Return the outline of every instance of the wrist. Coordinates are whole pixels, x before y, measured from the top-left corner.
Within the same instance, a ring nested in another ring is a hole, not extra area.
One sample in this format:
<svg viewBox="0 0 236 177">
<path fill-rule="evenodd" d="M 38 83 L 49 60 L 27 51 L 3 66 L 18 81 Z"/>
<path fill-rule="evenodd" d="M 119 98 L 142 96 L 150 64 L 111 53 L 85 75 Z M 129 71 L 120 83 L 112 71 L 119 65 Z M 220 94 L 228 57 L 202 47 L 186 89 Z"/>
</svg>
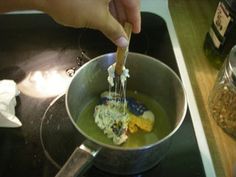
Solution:
<svg viewBox="0 0 236 177">
<path fill-rule="evenodd" d="M 0 0 L 0 5 L 1 3 L 0 9 L 0 13 L 13 11 L 26 10 L 38 10 L 43 11 L 46 5 L 46 2 L 43 0 L 42 1 L 38 0 L 7 0 Z"/>
</svg>

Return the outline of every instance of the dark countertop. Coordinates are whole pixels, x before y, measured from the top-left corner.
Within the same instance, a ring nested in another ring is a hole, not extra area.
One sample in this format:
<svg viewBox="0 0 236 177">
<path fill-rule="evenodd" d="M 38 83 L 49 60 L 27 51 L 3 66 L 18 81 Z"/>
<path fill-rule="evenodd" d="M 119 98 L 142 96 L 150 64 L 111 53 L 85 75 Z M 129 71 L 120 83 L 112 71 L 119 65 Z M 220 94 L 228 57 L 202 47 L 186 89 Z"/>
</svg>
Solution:
<svg viewBox="0 0 236 177">
<path fill-rule="evenodd" d="M 0 58 L 1 62 L 0 69 L 0 79 L 12 79 L 16 81 L 21 93 L 17 99 L 16 114 L 22 122 L 23 126 L 17 129 L 7 128 L 0 128 L 0 135 L 1 139 L 0 148 L 0 176 L 7 177 L 17 176 L 32 177 L 47 177 L 54 176 L 57 171 L 76 147 L 81 143 L 82 139 L 69 119 L 65 110 L 64 99 L 62 98 L 51 104 L 51 102 L 59 93 L 63 93 L 65 86 L 71 78 L 67 74 L 67 68 L 78 68 L 78 60 L 81 58 L 92 58 L 107 52 L 115 51 L 114 45 L 99 33 L 91 30 L 75 29 L 66 28 L 56 24 L 47 16 L 38 14 L 30 15 L 22 15 L 11 16 L 0 16 L 0 20 L 1 24 L 0 29 Z M 188 110 L 185 120 L 180 128 L 173 137 L 172 143 L 168 154 L 162 162 L 153 168 L 141 174 L 129 175 L 129 177 L 144 176 L 142 177 L 160 176 L 170 177 L 175 176 L 190 177 L 188 176 L 204 177 L 205 175 L 194 131 L 191 117 Z M 138 35 L 133 35 L 131 40 L 130 51 L 146 54 L 162 60 L 178 73 L 178 68 L 166 24 L 161 17 L 148 13 L 144 13 L 142 19 L 142 33 Z M 111 175 L 93 167 L 84 175 L 87 177 L 93 176 L 100 177 L 110 176 L 118 177 L 118 175 Z M 153 45 L 158 41 L 158 45 Z"/>
</svg>

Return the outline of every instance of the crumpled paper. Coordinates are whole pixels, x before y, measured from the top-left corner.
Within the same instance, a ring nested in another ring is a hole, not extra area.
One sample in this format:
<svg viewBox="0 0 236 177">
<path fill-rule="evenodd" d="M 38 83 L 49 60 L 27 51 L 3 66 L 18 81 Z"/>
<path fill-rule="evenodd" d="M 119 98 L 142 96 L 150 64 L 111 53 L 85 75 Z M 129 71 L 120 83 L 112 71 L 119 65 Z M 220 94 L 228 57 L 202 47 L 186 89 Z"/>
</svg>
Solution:
<svg viewBox="0 0 236 177">
<path fill-rule="evenodd" d="M 16 97 L 16 96 L 20 94 L 19 90 L 17 88 L 16 83 L 12 80 L 1 80 L 0 83 L 0 127 L 18 127 L 22 126 L 22 124 L 19 119 L 15 116 Z"/>
</svg>

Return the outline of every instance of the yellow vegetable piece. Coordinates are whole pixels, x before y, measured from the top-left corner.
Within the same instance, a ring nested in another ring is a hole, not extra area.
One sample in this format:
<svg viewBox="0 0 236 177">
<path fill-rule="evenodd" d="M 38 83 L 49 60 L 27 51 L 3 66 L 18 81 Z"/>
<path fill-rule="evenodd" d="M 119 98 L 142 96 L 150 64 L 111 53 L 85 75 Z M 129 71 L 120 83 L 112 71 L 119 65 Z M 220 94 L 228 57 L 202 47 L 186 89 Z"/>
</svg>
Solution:
<svg viewBox="0 0 236 177">
<path fill-rule="evenodd" d="M 132 121 L 133 122 L 129 122 L 128 127 L 128 129 L 130 133 L 134 133 L 138 131 L 138 127 L 134 124 L 136 123 Z"/>
<path fill-rule="evenodd" d="M 134 133 L 138 131 L 138 127 L 139 128 L 143 130 L 148 132 L 152 131 L 154 123 L 154 119 L 149 119 L 145 117 L 140 116 L 130 115 L 130 120 L 128 126 L 129 131 L 132 133 Z"/>
</svg>

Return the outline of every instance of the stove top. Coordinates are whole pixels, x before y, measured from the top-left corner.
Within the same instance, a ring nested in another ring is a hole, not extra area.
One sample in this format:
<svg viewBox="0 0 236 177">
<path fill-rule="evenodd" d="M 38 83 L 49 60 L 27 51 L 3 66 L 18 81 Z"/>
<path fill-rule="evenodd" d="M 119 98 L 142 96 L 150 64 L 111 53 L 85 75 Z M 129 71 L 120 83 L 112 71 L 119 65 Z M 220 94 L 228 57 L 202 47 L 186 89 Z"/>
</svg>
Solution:
<svg viewBox="0 0 236 177">
<path fill-rule="evenodd" d="M 22 176 L 27 177 L 49 177 L 54 176 L 73 151 L 84 139 L 73 126 L 69 119 L 65 109 L 64 94 L 74 72 L 82 65 L 89 60 L 99 55 L 115 51 L 116 47 L 99 32 L 94 30 L 65 28 L 57 24 L 45 14 L 20 14 L 16 15 L 0 15 L 0 21 L 1 25 L 0 30 L 0 58 L 1 62 L 0 69 L 0 79 L 12 79 L 16 82 L 21 93 L 17 98 L 16 115 L 24 125 L 19 128 L 0 128 L 0 136 L 1 140 L 0 149 L 0 177 Z M 129 176 L 141 176 L 145 177 L 162 176 L 168 177 L 179 176 L 203 177 L 205 175 L 189 112 L 188 111 L 185 120 L 183 124 L 173 137 L 173 140 L 168 154 L 157 166 L 144 173 Z M 142 32 L 137 35 L 132 35 L 130 47 L 130 51 L 141 53 L 157 58 L 171 67 L 177 74 L 179 73 L 175 57 L 165 22 L 161 17 L 143 11 L 142 16 Z M 91 167 L 83 177 L 95 177 L 117 176 L 99 170 L 95 167 Z"/>
</svg>

